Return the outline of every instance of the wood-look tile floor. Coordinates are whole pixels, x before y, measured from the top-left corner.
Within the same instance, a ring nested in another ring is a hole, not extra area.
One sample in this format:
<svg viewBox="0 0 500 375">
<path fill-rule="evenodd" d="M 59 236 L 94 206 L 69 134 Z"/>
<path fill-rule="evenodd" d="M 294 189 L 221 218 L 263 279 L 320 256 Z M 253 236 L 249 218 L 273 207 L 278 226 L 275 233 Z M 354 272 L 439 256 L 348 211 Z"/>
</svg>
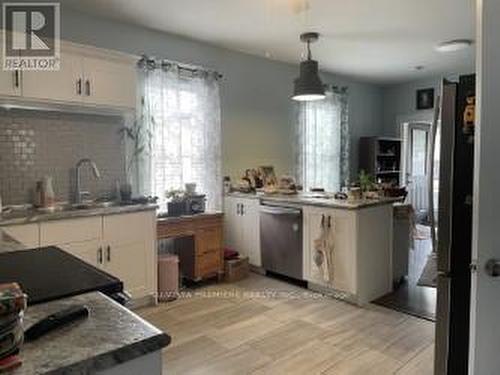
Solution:
<svg viewBox="0 0 500 375">
<path fill-rule="evenodd" d="M 333 299 L 310 294 L 307 290 L 273 279 L 252 273 L 249 278 L 233 284 L 217 284 L 186 292 L 191 294 L 172 302 L 142 309 L 138 311 L 141 316 L 172 336 L 172 343 L 163 353 L 165 374 L 239 374 L 280 374 L 389 375 L 431 375 L 433 366 L 434 323 L 373 305 L 361 308 Z"/>
</svg>

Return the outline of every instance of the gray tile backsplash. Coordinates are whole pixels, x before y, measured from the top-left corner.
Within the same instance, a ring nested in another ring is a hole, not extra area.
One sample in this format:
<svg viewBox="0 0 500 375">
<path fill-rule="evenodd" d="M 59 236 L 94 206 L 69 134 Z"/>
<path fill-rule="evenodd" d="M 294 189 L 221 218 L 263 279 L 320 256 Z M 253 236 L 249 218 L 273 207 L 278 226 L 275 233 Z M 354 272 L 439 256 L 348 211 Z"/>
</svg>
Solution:
<svg viewBox="0 0 500 375">
<path fill-rule="evenodd" d="M 118 117 L 21 110 L 10 110 L 0 109 L 0 194 L 4 204 L 16 204 L 31 203 L 35 183 L 46 175 L 53 176 L 54 189 L 58 200 L 69 200 L 73 191 L 74 177 L 74 166 L 79 159 L 88 157 L 95 161 L 101 172 L 101 180 L 95 181 L 89 170 L 85 165 L 82 169 L 82 190 L 88 190 L 96 197 L 114 191 L 115 180 L 124 182 L 126 178 L 125 167 L 125 147 L 119 131 L 124 121 Z"/>
</svg>

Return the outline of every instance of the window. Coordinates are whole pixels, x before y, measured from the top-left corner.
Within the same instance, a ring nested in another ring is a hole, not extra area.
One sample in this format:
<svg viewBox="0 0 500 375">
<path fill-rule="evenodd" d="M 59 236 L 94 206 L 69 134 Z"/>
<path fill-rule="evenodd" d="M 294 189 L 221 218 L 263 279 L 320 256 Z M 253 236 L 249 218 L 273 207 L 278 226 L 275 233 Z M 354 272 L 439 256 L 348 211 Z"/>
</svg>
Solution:
<svg viewBox="0 0 500 375">
<path fill-rule="evenodd" d="M 347 97 L 345 91 L 328 91 L 325 99 L 320 101 L 300 102 L 296 104 L 296 116 L 295 120 L 296 138 L 296 173 L 298 180 L 304 187 L 304 191 L 308 191 L 312 188 L 323 188 L 329 192 L 339 191 L 341 187 L 348 184 L 349 176 L 349 146 L 347 116 Z"/>
<path fill-rule="evenodd" d="M 221 134 L 219 89 L 217 79 L 214 74 L 208 73 L 187 75 L 177 67 L 169 65 L 168 68 L 156 68 L 145 71 L 143 83 L 146 118 L 150 119 L 149 124 L 152 136 L 151 151 L 143 166 L 140 178 L 149 182 L 143 190 L 164 200 L 166 191 L 173 189 L 184 189 L 185 183 L 197 183 L 197 192 L 207 194 L 207 207 L 211 209 L 220 209 L 222 199 L 221 158 Z"/>
</svg>

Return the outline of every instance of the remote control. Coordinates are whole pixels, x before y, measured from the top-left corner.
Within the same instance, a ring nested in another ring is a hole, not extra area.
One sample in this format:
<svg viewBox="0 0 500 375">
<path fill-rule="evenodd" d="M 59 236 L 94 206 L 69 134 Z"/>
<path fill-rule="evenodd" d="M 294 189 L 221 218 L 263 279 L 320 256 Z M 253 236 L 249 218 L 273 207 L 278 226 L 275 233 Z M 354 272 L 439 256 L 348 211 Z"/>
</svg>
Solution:
<svg viewBox="0 0 500 375">
<path fill-rule="evenodd" d="M 26 343 L 37 339 L 47 333 L 60 327 L 81 319 L 87 318 L 89 315 L 89 310 L 87 306 L 83 305 L 74 305 L 50 315 L 36 323 L 25 331 L 24 336 Z"/>
</svg>

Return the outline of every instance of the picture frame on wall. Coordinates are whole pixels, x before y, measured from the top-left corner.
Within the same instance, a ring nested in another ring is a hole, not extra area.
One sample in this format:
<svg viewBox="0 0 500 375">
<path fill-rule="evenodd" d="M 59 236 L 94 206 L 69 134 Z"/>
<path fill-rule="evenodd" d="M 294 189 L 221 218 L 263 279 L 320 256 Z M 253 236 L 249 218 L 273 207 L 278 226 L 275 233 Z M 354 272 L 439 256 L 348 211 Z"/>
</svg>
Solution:
<svg viewBox="0 0 500 375">
<path fill-rule="evenodd" d="M 434 108 L 434 88 L 427 88 L 425 89 L 421 89 L 417 90 L 416 97 L 416 109 L 419 110 L 425 110 Z"/>
</svg>

